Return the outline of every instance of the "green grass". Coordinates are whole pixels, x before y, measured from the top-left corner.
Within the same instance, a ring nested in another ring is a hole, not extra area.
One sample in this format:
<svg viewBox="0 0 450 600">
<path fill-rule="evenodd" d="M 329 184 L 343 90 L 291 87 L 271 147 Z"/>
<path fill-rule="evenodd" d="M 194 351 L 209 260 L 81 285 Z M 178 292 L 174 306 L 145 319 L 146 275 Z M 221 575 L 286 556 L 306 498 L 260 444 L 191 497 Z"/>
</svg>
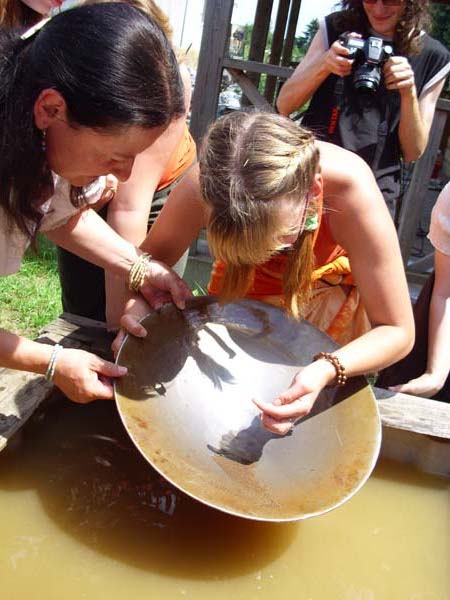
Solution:
<svg viewBox="0 0 450 600">
<path fill-rule="evenodd" d="M 41 328 L 55 319 L 61 314 L 62 310 L 55 246 L 44 237 L 38 235 L 38 254 L 28 251 L 24 257 L 21 270 L 17 274 L 0 278 L 0 327 L 32 339 L 37 336 Z M 190 284 L 195 296 L 206 294 L 204 282 L 197 279 L 199 274 L 195 270 L 194 277 Z M 189 273 L 189 269 L 185 275 Z"/>
<path fill-rule="evenodd" d="M 43 237 L 39 236 L 38 241 L 38 255 L 28 251 L 24 258 L 21 270 L 16 274 L 0 278 L 0 309 L 1 313 L 0 326 L 5 329 L 34 339 L 42 327 L 56 318 L 62 311 L 59 280 L 56 263 L 56 251 L 54 245 Z"/>
</svg>

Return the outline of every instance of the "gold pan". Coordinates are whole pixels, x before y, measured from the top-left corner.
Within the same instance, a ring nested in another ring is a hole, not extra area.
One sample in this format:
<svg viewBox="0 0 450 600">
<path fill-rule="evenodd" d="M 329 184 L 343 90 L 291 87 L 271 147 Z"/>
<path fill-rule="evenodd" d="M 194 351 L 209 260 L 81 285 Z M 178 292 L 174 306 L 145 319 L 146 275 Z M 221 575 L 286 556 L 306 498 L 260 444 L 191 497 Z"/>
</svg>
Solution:
<svg viewBox="0 0 450 600">
<path fill-rule="evenodd" d="M 324 390 L 317 399 L 311 414 L 299 421 L 291 433 L 282 437 L 263 429 L 253 397 L 271 401 L 289 385 L 299 366 L 308 364 L 318 351 L 333 351 L 337 346 L 329 337 L 306 322 L 295 322 L 280 309 L 252 300 L 242 300 L 221 306 L 211 297 L 200 297 L 189 301 L 184 312 L 169 304 L 146 316 L 142 322 L 148 331 L 147 338 L 126 337 L 116 362 L 129 368 L 128 375 L 117 381 L 115 392 L 118 409 L 125 427 L 137 447 L 150 464 L 175 486 L 199 501 L 228 513 L 251 519 L 270 521 L 291 521 L 316 516 L 337 507 L 350 498 L 366 481 L 375 465 L 381 442 L 381 424 L 374 396 L 364 377 L 351 378 L 344 388 Z"/>
</svg>

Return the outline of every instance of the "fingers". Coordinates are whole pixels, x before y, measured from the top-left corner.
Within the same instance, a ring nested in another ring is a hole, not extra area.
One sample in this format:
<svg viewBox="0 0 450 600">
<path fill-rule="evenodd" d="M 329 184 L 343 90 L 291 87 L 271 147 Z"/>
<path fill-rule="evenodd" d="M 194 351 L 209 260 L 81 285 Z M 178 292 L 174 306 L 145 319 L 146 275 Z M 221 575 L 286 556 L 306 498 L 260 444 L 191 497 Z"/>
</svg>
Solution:
<svg viewBox="0 0 450 600">
<path fill-rule="evenodd" d="M 413 87 L 415 83 L 414 73 L 407 59 L 400 57 L 391 57 L 384 67 L 385 87 L 391 90 L 396 89 L 400 90 Z"/>
<path fill-rule="evenodd" d="M 255 399 L 253 399 L 254 404 L 266 415 L 278 420 L 284 419 L 288 419 L 293 417 L 300 418 L 310 413 L 311 407 L 309 395 L 306 395 L 301 398 L 293 401 L 285 403 L 277 402 L 278 398 L 274 403 L 270 403 Z"/>
<path fill-rule="evenodd" d="M 428 378 L 425 374 L 424 376 L 411 380 L 405 383 L 394 386 L 389 387 L 390 390 L 398 393 L 402 393 L 419 396 L 425 398 L 429 398 L 435 395 L 441 388 Z"/>
<path fill-rule="evenodd" d="M 104 400 L 108 400 L 113 399 L 114 395 L 114 391 L 113 386 L 111 381 L 104 379 L 100 376 L 93 384 L 91 390 L 92 398 L 85 400 L 80 403 L 87 403 L 92 400 L 98 400 L 96 399 Z"/>
<path fill-rule="evenodd" d="M 186 282 L 180 278 L 174 282 L 170 289 L 171 294 L 174 302 L 177 307 L 182 310 L 185 308 L 185 303 L 187 299 L 192 297 L 192 293 Z"/>
<path fill-rule="evenodd" d="M 285 435 L 293 429 L 296 419 L 293 418 L 281 421 L 278 420 L 265 414 L 261 414 L 261 423 L 265 428 L 273 433 L 280 435 Z"/>
<path fill-rule="evenodd" d="M 111 345 L 111 349 L 114 355 L 116 358 L 119 351 L 124 339 L 125 339 L 126 333 L 123 329 L 120 329 L 117 334 L 112 344 Z"/>
<path fill-rule="evenodd" d="M 141 324 L 136 316 L 132 314 L 123 315 L 120 321 L 121 328 L 132 335 L 136 337 L 142 337 L 140 338 L 146 337 L 147 331 L 143 325 Z"/>
</svg>

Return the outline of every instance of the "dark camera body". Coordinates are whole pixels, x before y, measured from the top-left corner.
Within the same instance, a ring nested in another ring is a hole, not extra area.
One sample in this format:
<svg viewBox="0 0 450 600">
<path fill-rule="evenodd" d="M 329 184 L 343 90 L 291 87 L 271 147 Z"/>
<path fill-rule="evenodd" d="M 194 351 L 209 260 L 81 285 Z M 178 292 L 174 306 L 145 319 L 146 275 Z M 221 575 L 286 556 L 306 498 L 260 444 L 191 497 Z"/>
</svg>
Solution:
<svg viewBox="0 0 450 600">
<path fill-rule="evenodd" d="M 339 38 L 342 45 L 350 51 L 350 55 L 347 57 L 355 60 L 353 71 L 353 85 L 356 90 L 364 92 L 376 92 L 380 83 L 383 64 L 393 55 L 393 46 L 380 38 L 373 36 L 366 38 L 355 37 L 348 33 L 344 33 Z"/>
</svg>

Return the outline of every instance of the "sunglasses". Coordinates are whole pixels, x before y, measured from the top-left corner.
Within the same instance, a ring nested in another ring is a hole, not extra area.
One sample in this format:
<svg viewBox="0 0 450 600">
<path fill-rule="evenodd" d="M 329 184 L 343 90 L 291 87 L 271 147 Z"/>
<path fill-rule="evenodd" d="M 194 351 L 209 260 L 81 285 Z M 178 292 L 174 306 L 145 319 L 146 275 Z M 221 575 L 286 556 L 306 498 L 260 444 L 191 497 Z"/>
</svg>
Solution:
<svg viewBox="0 0 450 600">
<path fill-rule="evenodd" d="M 386 6 L 400 6 L 403 2 L 405 0 L 381 0 L 383 5 Z M 376 4 L 378 0 L 363 0 L 361 1 L 365 4 Z"/>
</svg>

